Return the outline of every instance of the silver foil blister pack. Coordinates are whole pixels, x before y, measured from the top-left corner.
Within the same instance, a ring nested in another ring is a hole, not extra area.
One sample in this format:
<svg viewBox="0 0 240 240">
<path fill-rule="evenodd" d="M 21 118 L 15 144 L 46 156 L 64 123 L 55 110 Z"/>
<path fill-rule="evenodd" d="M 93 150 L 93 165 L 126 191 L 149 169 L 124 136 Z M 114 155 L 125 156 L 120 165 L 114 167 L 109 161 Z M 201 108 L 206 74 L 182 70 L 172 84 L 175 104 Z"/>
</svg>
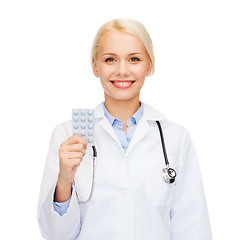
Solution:
<svg viewBox="0 0 240 240">
<path fill-rule="evenodd" d="M 84 137 L 88 144 L 93 145 L 94 145 L 95 141 L 94 130 L 94 123 L 95 125 L 94 118 L 94 110 L 92 109 L 72 109 L 72 129 L 73 135 L 79 135 L 83 137 Z"/>
</svg>

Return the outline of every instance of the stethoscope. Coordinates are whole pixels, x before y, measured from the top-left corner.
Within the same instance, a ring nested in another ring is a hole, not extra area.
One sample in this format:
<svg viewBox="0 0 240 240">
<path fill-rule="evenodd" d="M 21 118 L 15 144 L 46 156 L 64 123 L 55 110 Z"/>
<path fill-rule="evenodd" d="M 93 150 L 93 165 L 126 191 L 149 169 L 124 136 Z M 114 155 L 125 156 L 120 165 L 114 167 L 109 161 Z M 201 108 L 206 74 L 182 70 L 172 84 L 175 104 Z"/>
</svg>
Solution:
<svg viewBox="0 0 240 240">
<path fill-rule="evenodd" d="M 165 161 L 166 168 L 163 168 L 162 171 L 162 176 L 165 182 L 169 184 L 171 184 L 175 182 L 175 179 L 177 175 L 176 171 L 172 168 L 169 167 L 169 163 L 167 155 L 165 143 L 162 129 L 161 125 L 159 121 L 156 121 L 157 125 L 159 129 L 162 147 Z M 97 151 L 95 145 L 92 146 L 93 154 L 93 167 L 92 182 L 91 191 L 87 200 L 81 200 L 81 199 L 78 195 L 80 202 L 85 203 L 89 202 L 91 199 L 93 194 L 95 181 L 95 171 L 97 159 Z M 75 179 L 74 181 L 74 186 L 75 184 Z"/>
<path fill-rule="evenodd" d="M 164 139 L 163 134 L 162 128 L 159 121 L 156 121 L 157 124 L 159 129 L 161 140 L 163 152 L 166 166 L 166 168 L 163 168 L 162 173 L 163 178 L 165 182 L 170 184 L 175 182 L 175 179 L 177 175 L 176 171 L 172 168 L 169 167 L 169 163 L 166 150 L 165 143 Z"/>
</svg>

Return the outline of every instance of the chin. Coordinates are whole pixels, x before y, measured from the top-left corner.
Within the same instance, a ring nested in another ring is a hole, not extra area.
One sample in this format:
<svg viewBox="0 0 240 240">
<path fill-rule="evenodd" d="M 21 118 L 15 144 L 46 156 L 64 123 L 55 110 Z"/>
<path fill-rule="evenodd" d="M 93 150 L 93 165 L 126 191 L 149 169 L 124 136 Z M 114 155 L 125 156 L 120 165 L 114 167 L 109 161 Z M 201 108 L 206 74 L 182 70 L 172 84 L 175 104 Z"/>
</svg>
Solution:
<svg viewBox="0 0 240 240">
<path fill-rule="evenodd" d="M 116 101 L 116 100 L 119 101 L 130 101 L 134 99 L 135 98 L 139 99 L 139 94 L 129 95 L 130 94 L 126 95 L 123 94 L 119 95 L 121 94 L 117 95 L 118 94 L 114 95 L 110 95 L 106 93 L 108 96 L 110 98 Z"/>
</svg>

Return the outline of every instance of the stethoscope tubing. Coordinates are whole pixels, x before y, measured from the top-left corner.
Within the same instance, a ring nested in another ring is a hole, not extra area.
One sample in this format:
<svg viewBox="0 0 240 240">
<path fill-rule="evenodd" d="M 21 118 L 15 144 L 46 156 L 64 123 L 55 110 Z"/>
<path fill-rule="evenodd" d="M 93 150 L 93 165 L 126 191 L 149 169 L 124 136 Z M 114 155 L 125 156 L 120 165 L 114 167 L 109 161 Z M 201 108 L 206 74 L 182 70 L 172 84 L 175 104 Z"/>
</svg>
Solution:
<svg viewBox="0 0 240 240">
<path fill-rule="evenodd" d="M 95 181 L 95 173 L 97 162 L 97 150 L 95 146 L 95 145 L 92 146 L 93 154 L 93 168 L 92 166 L 93 171 L 92 178 L 92 182 L 91 191 L 88 198 L 86 200 L 82 200 L 78 194 L 76 190 L 76 193 L 80 202 L 82 203 L 86 203 L 90 201 L 92 197 L 94 189 Z M 73 182 L 73 183 L 76 188 L 75 180 L 75 178 Z"/>
<path fill-rule="evenodd" d="M 169 162 L 168 160 L 166 148 L 164 138 L 162 129 L 161 125 L 159 121 L 156 121 L 156 122 L 158 126 L 161 140 L 162 147 L 165 161 L 166 166 L 169 166 Z"/>
</svg>

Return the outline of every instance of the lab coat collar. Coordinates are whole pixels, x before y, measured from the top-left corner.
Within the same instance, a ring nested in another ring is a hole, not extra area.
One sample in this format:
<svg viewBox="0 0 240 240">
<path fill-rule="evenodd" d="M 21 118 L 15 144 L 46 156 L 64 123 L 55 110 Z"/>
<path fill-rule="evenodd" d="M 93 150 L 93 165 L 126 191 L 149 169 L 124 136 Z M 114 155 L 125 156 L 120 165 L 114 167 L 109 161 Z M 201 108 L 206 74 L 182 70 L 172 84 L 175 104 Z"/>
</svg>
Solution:
<svg viewBox="0 0 240 240">
<path fill-rule="evenodd" d="M 142 118 L 145 120 L 155 121 L 158 120 L 160 121 L 165 119 L 166 117 L 161 113 L 152 107 L 142 102 L 141 102 L 143 106 L 143 114 Z M 104 102 L 101 102 L 95 109 L 95 118 L 105 118 L 104 111 Z"/>
<path fill-rule="evenodd" d="M 128 155 L 131 151 L 138 143 L 150 130 L 151 129 L 149 124 L 148 121 L 154 121 L 158 120 L 160 121 L 166 118 L 165 117 L 165 116 L 150 106 L 142 102 L 143 106 L 143 115 L 138 124 L 132 139 L 127 150 L 126 155 Z M 103 127 L 118 144 L 119 146 L 122 150 L 124 154 L 126 154 L 125 153 L 115 132 L 111 125 L 107 119 L 104 114 L 104 103 L 100 103 L 95 109 L 95 118 L 100 120 L 99 124 Z"/>
</svg>

